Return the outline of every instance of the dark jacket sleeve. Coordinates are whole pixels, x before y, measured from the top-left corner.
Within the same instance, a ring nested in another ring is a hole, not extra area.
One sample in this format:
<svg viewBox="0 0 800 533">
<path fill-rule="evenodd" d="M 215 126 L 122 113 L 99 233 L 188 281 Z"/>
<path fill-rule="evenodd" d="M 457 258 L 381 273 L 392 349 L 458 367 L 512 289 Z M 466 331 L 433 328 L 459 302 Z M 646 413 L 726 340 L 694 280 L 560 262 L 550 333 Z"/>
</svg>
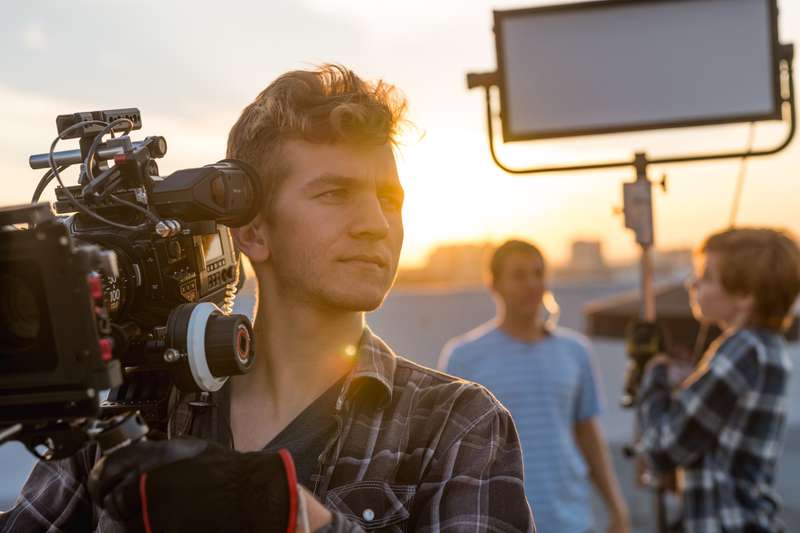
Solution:
<svg viewBox="0 0 800 533">
<path fill-rule="evenodd" d="M 6 512 L 0 514 L 0 532 L 7 533 L 21 531 L 29 532 L 48 531 L 93 531 L 96 526 L 95 513 L 86 486 L 88 473 L 94 462 L 95 446 L 87 446 L 71 457 L 56 461 L 40 461 L 36 463 L 13 507 Z"/>
</svg>

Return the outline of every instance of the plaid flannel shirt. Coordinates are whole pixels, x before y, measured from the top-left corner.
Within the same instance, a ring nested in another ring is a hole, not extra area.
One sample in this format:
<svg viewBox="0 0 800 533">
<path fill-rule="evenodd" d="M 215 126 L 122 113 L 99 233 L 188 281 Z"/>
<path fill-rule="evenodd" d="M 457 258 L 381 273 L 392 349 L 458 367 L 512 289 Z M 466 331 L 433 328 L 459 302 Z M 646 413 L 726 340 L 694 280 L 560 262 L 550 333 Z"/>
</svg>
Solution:
<svg viewBox="0 0 800 533">
<path fill-rule="evenodd" d="M 356 366 L 344 382 L 336 407 L 337 431 L 319 458 L 317 474 L 313 475 L 310 489 L 331 510 L 335 520 L 323 532 L 375 530 L 390 531 L 493 531 L 500 532 L 535 531 L 532 515 L 524 493 L 521 450 L 514 424 L 507 410 L 483 387 L 431 370 L 394 355 L 387 345 L 367 329 L 361 340 Z M 123 527 L 90 502 L 85 484 L 97 452 L 88 447 L 68 460 L 37 464 L 14 507 L 0 517 L 2 532 L 19 531 L 124 531 Z M 193 413 L 182 403 L 174 420 L 177 434 L 199 425 L 192 423 Z"/>
<path fill-rule="evenodd" d="M 682 532 L 691 533 L 776 532 L 783 528 L 776 517 L 780 502 L 774 488 L 775 470 L 785 432 L 788 402 L 787 387 L 792 366 L 780 335 L 765 330 L 742 329 L 718 339 L 707 351 L 694 373 L 675 391 L 670 391 L 666 366 L 655 365 L 645 378 L 640 394 L 638 411 L 642 434 L 639 448 L 648 458 L 655 471 L 665 471 L 677 468 L 682 504 Z"/>
</svg>

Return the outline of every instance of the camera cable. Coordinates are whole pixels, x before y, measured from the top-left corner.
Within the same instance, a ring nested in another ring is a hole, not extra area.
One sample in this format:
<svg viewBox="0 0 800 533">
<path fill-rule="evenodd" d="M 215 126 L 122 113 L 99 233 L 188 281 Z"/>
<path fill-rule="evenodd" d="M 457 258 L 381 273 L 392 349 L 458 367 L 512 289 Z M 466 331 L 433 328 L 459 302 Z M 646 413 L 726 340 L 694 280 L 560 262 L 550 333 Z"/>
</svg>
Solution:
<svg viewBox="0 0 800 533">
<path fill-rule="evenodd" d="M 54 174 L 51 168 L 45 174 L 39 182 L 36 188 L 32 197 L 31 204 L 36 204 L 39 200 L 45 189 L 54 178 Z M 68 165 L 58 166 L 59 173 L 60 172 L 66 169 Z"/>
<path fill-rule="evenodd" d="M 101 142 L 104 135 L 108 134 L 115 138 L 114 127 L 120 124 L 127 124 L 128 128 L 123 132 L 123 136 L 129 134 L 133 125 L 132 121 L 127 118 L 120 118 L 109 123 L 96 135 L 84 161 L 84 167 L 89 178 L 87 186 L 95 180 L 93 169 L 97 150 Z M 152 211 L 137 204 L 125 200 L 113 194 L 108 195 L 116 202 L 120 204 L 140 212 L 147 216 L 156 225 L 160 220 Z"/>
<path fill-rule="evenodd" d="M 119 229 L 138 231 L 146 229 L 147 224 L 141 224 L 137 226 L 131 226 L 114 222 L 83 206 L 78 201 L 64 184 L 61 178 L 59 170 L 55 163 L 54 156 L 55 148 L 58 142 L 63 139 L 66 134 L 73 130 L 86 125 L 93 124 L 100 124 L 108 127 L 108 123 L 96 120 L 78 122 L 61 132 L 52 142 L 48 155 L 51 171 L 71 203 L 76 210 L 103 223 Z"/>
<path fill-rule="evenodd" d="M 132 120 L 125 118 L 120 118 L 106 124 L 106 125 L 95 137 L 87 153 L 84 163 L 89 180 L 88 181 L 90 184 L 95 178 L 93 172 L 93 167 L 97 149 L 102 141 L 102 137 L 107 134 L 110 134 L 112 138 L 115 138 L 113 128 L 119 124 L 128 123 L 128 129 L 122 134 L 125 135 L 129 134 L 133 125 Z"/>
<path fill-rule="evenodd" d="M 127 123 L 128 128 L 122 135 L 128 135 L 133 127 L 133 123 L 130 119 L 124 118 L 120 118 L 105 126 L 95 137 L 87 153 L 84 162 L 84 167 L 91 183 L 94 179 L 94 160 L 99 146 L 103 139 L 103 135 L 110 134 L 114 139 L 114 127 L 118 125 Z M 161 221 L 153 212 L 148 209 L 134 203 L 123 199 L 113 194 L 108 195 L 116 202 L 144 214 L 153 224 L 157 224 Z"/>
</svg>

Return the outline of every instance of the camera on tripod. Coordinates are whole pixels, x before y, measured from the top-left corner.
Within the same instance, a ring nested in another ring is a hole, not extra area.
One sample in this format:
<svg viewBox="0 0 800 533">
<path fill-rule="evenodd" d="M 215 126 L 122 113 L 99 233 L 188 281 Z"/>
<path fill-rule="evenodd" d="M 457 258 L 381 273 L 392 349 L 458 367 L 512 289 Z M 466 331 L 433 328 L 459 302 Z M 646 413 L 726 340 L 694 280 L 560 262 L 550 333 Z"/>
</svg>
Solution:
<svg viewBox="0 0 800 533">
<path fill-rule="evenodd" d="M 47 153 L 30 156 L 31 168 L 48 168 L 34 194 L 32 205 L 0 208 L 0 440 L 20 440 L 35 455 L 49 459 L 69 456 L 90 438 L 127 413 L 139 411 L 148 425 L 165 430 L 172 392 L 212 392 L 222 387 L 229 375 L 246 373 L 254 362 L 252 325 L 246 316 L 230 314 L 242 267 L 229 228 L 243 225 L 255 218 L 263 201 L 258 173 L 243 161 L 227 160 L 201 167 L 180 170 L 161 178 L 155 160 L 166 155 L 166 139 L 156 136 L 133 142 L 128 134 L 143 124 L 137 108 L 60 115 L 57 119 L 58 136 Z M 57 179 L 55 214 L 48 203 L 36 203 L 49 182 Z M 80 164 L 78 185 L 65 186 L 60 173 L 73 164 Z M 79 150 L 54 151 L 59 139 L 79 138 Z M 98 392 L 110 388 L 109 397 L 101 403 Z"/>
</svg>

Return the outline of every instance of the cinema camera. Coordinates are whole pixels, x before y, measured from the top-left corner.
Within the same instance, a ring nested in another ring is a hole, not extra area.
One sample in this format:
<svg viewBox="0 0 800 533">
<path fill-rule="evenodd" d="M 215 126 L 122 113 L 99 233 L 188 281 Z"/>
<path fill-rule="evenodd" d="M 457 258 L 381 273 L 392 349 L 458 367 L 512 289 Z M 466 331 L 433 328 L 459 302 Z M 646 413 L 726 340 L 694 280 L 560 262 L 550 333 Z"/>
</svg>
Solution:
<svg viewBox="0 0 800 533">
<path fill-rule="evenodd" d="M 32 205 L 0 208 L 0 440 L 19 440 L 39 458 L 55 459 L 69 456 L 90 439 L 96 439 L 104 451 L 142 437 L 152 426 L 165 432 L 177 392 L 211 392 L 219 389 L 230 375 L 246 373 L 254 362 L 252 327 L 248 317 L 230 314 L 240 274 L 240 262 L 228 228 L 251 222 L 262 202 L 261 182 L 255 170 L 242 161 L 226 160 L 202 167 L 181 170 L 160 178 L 155 160 L 166 155 L 166 139 L 156 136 L 133 142 L 129 131 L 141 129 L 141 116 L 137 108 L 60 115 L 57 120 L 58 135 L 47 153 L 29 157 L 32 169 L 49 168 L 35 191 Z M 80 164 L 79 185 L 65 187 L 60 173 L 72 164 Z M 49 203 L 36 203 L 51 180 L 57 179 L 55 215 Z M 54 152 L 58 140 L 79 138 L 80 150 Z M 108 398 L 101 403 L 98 392 L 110 388 Z"/>
</svg>

